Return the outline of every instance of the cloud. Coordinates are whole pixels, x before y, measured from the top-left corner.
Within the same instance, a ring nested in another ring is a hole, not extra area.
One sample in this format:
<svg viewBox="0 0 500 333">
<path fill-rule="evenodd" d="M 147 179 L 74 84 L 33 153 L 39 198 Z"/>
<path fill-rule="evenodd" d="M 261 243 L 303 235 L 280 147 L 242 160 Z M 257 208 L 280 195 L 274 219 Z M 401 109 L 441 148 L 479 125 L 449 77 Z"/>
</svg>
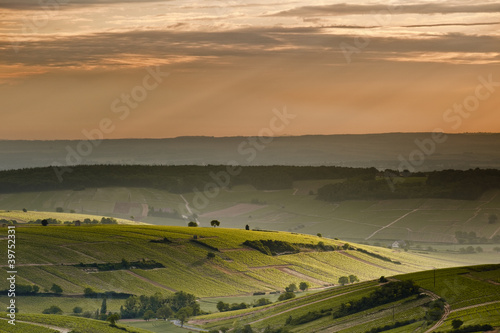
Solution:
<svg viewBox="0 0 500 333">
<path fill-rule="evenodd" d="M 274 27 L 260 27 L 217 32 L 183 31 L 136 31 L 109 33 L 99 33 L 88 35 L 42 39 L 35 41 L 26 41 L 22 43 L 18 52 L 4 52 L 3 61 L 7 64 L 22 64 L 30 66 L 38 65 L 53 67 L 104 66 L 140 66 L 142 61 L 152 62 L 175 63 L 185 59 L 210 63 L 229 62 L 232 66 L 245 67 L 245 62 L 240 59 L 275 57 L 303 57 L 303 59 L 316 59 L 321 63 L 346 63 L 341 48 L 341 43 L 353 43 L 357 35 L 343 34 L 328 34 L 320 27 L 286 28 Z M 441 53 L 494 54 L 499 54 L 500 36 L 484 36 L 450 33 L 448 34 L 423 34 L 416 38 L 404 37 L 385 37 L 364 35 L 371 40 L 367 48 L 356 57 L 360 60 L 378 61 L 391 60 L 396 53 L 399 60 L 414 56 L 419 53 Z M 2 41 L 0 48 L 9 48 L 8 41 Z"/>
<path fill-rule="evenodd" d="M 139 3 L 150 2 L 148 3 L 170 1 L 172 0 L 42 0 L 44 1 L 36 0 L 0 0 L 0 8 L 15 10 L 43 10 L 46 8 L 51 9 L 62 9 L 66 8 L 70 6 L 79 6 L 102 5 L 116 4 L 133 3 Z"/>
<path fill-rule="evenodd" d="M 270 15 L 271 16 L 295 16 L 299 17 L 310 16 L 330 16 L 353 15 L 361 15 L 372 14 L 380 12 L 388 12 L 392 14 L 444 14 L 467 13 L 496 13 L 500 12 L 500 3 L 465 5 L 433 4 L 417 4 L 394 6 L 380 4 L 360 5 L 342 3 L 340 4 L 317 6 L 305 6 L 283 11 Z"/>
<path fill-rule="evenodd" d="M 409 25 L 402 26 L 405 27 L 433 27 L 452 26 L 473 26 L 492 25 L 500 25 L 500 22 L 486 22 L 482 23 L 449 23 L 429 24 Z"/>
<path fill-rule="evenodd" d="M 357 35 L 341 34 L 326 34 L 323 29 L 318 27 L 300 28 L 250 28 L 219 32 L 153 31 L 136 31 L 109 33 L 99 33 L 88 35 L 44 39 L 23 42 L 18 52 L 4 52 L 3 58 L 4 64 L 53 68 L 83 69 L 104 68 L 112 69 L 160 64 L 178 64 L 185 68 L 201 66 L 225 66 L 229 68 L 247 68 L 257 61 L 274 61 L 271 59 L 295 59 L 299 62 L 313 62 L 319 65 L 345 64 L 345 57 L 340 46 L 343 43 L 353 44 Z M 367 36 L 371 42 L 363 51 L 356 55 L 356 61 L 372 62 L 377 61 L 402 61 L 451 62 L 462 58 L 473 63 L 475 53 L 479 62 L 499 62 L 495 56 L 499 54 L 500 36 L 482 36 L 451 33 L 441 35 L 421 34 L 418 38 Z M 0 42 L 0 49 L 9 47 L 8 42 Z"/>
</svg>

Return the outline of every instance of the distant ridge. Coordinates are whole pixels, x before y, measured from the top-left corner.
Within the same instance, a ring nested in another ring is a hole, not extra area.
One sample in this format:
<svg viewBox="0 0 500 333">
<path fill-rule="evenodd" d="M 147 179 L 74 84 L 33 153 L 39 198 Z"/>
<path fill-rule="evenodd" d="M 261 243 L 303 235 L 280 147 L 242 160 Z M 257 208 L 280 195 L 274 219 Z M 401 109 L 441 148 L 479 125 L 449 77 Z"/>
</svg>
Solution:
<svg viewBox="0 0 500 333">
<path fill-rule="evenodd" d="M 259 137 L 248 137 L 242 136 L 230 137 L 191 136 L 161 139 L 114 139 L 90 142 L 82 140 L 52 140 L 48 141 L 14 140 L 0 140 L 0 170 L 57 165 L 94 164 L 127 164 L 198 165 L 235 163 L 241 165 L 333 165 L 355 167 L 375 167 L 381 169 L 397 169 L 403 159 L 423 157 L 423 161 L 416 161 L 415 169 L 422 171 L 449 169 L 490 168 L 500 168 L 500 133 L 477 133 L 447 134 L 443 142 L 435 142 L 432 133 L 416 133 L 354 134 L 286 136 L 266 138 L 261 141 Z"/>
</svg>

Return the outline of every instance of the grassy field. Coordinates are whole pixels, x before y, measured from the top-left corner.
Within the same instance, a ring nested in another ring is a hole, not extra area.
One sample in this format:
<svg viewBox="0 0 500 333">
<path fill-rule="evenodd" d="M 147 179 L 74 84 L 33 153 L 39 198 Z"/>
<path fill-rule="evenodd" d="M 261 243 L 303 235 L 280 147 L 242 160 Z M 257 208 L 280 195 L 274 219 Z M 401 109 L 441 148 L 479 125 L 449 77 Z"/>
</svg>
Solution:
<svg viewBox="0 0 500 333">
<path fill-rule="evenodd" d="M 72 213 L 49 212 L 43 211 L 29 211 L 25 212 L 21 210 L 14 210 L 8 211 L 4 210 L 0 210 L 0 219 L 12 220 L 16 220 L 20 223 L 26 223 L 30 221 L 35 221 L 41 219 L 45 219 L 52 218 L 64 222 L 68 221 L 73 222 L 77 220 L 82 221 L 86 219 L 95 219 L 100 221 L 102 217 L 108 217 L 110 216 L 95 215 Z M 144 223 L 133 221 L 129 219 L 116 218 L 118 224 L 129 224 L 133 225 L 140 224 L 144 224 Z"/>
<path fill-rule="evenodd" d="M 329 203 L 316 200 L 313 194 L 323 185 L 342 180 L 295 181 L 293 189 L 276 191 L 259 191 L 250 186 L 244 185 L 218 191 L 215 195 L 208 196 L 200 192 L 180 195 L 156 189 L 140 188 L 97 188 L 80 191 L 57 191 L 4 194 L 0 195 L 0 208 L 18 211 L 9 213 L 0 211 L 0 217 L 24 220 L 32 214 L 42 214 L 33 211 L 55 211 L 56 207 L 61 207 L 67 212 L 74 209 L 76 214 L 62 213 L 61 219 L 84 218 L 77 214 L 104 215 L 124 219 L 123 223 L 134 221 L 160 225 L 185 226 L 189 220 L 194 219 L 191 213 L 196 213 L 202 226 L 208 226 L 212 219 L 219 219 L 224 227 L 243 228 L 247 223 L 253 228 L 298 232 L 315 235 L 319 233 L 327 237 L 358 241 L 379 242 L 386 246 L 396 240 L 409 240 L 415 242 L 442 244 L 456 244 L 455 231 L 475 231 L 479 237 L 491 238 L 500 234 L 500 223 L 492 224 L 488 223 L 488 215 L 498 214 L 500 209 L 500 191 L 493 191 L 486 193 L 479 199 L 474 201 L 433 199 L 350 201 L 335 203 Z M 152 207 L 176 212 L 180 218 L 148 216 L 148 210 Z M 21 208 L 26 208 L 28 213 L 21 212 Z"/>
<path fill-rule="evenodd" d="M 247 240 L 271 239 L 304 244 L 317 244 L 321 241 L 326 245 L 338 246 L 343 245 L 343 241 L 296 233 L 217 228 L 117 225 L 69 226 L 45 226 L 16 226 L 16 254 L 17 284 L 37 284 L 42 292 L 48 292 L 54 282 L 63 288 L 63 296 L 57 301 L 66 313 L 70 313 L 75 305 L 83 306 L 85 311 L 94 311 L 99 301 L 70 297 L 83 294 L 83 289 L 89 287 L 98 292 L 114 291 L 142 295 L 152 295 L 157 292 L 168 294 L 182 290 L 202 298 L 228 296 L 249 297 L 247 303 L 253 302 L 251 295 L 255 292 L 268 292 L 281 291 L 290 283 L 308 282 L 312 288 L 337 285 L 340 276 L 357 275 L 360 280 L 367 280 L 379 277 L 418 271 L 434 267 L 449 267 L 450 263 L 443 259 L 435 259 L 428 255 L 394 251 L 388 249 L 362 245 L 356 246 L 403 264 L 399 265 L 353 251 L 317 252 L 313 251 L 277 256 L 268 256 L 241 244 Z M 146 270 L 134 268 L 108 271 L 87 271 L 73 265 L 99 263 L 118 263 L 124 259 L 131 262 L 147 259 L 161 263 L 165 268 Z M 40 312 L 51 305 L 55 299 L 48 297 L 18 297 L 18 303 L 21 313 Z M 212 259 L 207 259 L 207 253 L 212 251 L 202 243 L 219 248 Z M 123 301 L 113 300 L 110 306 L 114 309 L 119 308 Z M 172 243 L 155 243 L 150 241 L 168 238 Z M 7 289 L 7 280 L 0 281 L 0 289 Z M 6 233 L 0 236 L 0 245 L 6 243 Z M 0 304 L 7 305 L 7 297 L 0 297 Z M 5 251 L 0 256 L 0 262 L 6 262 Z M 213 306 L 203 302 L 205 309 L 213 310 Z M 191 241 L 195 234 L 200 244 Z M 451 263 L 455 266 L 461 263 Z"/>
<path fill-rule="evenodd" d="M 194 318 L 190 323 L 201 325 L 209 329 L 222 327 L 235 328 L 250 324 L 253 328 L 258 330 L 270 326 L 276 328 L 286 326 L 293 332 L 325 332 L 361 333 L 399 321 L 415 320 L 416 322 L 403 327 L 384 330 L 391 333 L 402 332 L 427 332 L 436 322 L 425 319 L 429 309 L 427 305 L 434 297 L 441 297 L 450 308 L 450 313 L 444 317 L 444 322 L 433 330 L 445 332 L 451 330 L 451 320 L 459 318 L 464 321 L 464 325 L 489 324 L 495 327 L 500 327 L 500 285 L 490 279 L 500 277 L 500 265 L 490 266 L 478 266 L 442 269 L 435 271 L 427 271 L 395 276 L 397 280 L 411 279 L 428 291 L 422 290 L 428 294 L 417 298 L 411 297 L 371 308 L 367 310 L 336 319 L 329 315 L 298 325 L 286 325 L 285 323 L 289 317 L 298 318 L 312 311 L 325 311 L 329 309 L 338 309 L 340 304 L 360 299 L 368 295 L 380 285 L 376 282 L 364 282 L 332 289 L 295 299 L 266 306 L 265 308 L 256 308 L 202 316 Z"/>
<path fill-rule="evenodd" d="M 108 322 L 82 318 L 72 316 L 56 315 L 30 314 L 16 314 L 16 320 L 22 322 L 31 323 L 31 325 L 20 325 L 28 330 L 26 332 L 40 333 L 59 332 L 52 330 L 40 330 L 39 326 L 34 325 L 35 323 L 73 330 L 80 333 L 93 333 L 97 332 L 102 333 L 115 333 L 124 332 L 123 327 L 130 333 L 145 333 L 150 332 L 139 328 L 135 328 L 129 327 L 118 322 L 117 324 L 118 328 L 110 327 Z M 3 320 L 0 320 L 0 328 L 5 328 L 5 324 Z M 0 313 L 0 318 L 6 318 L 6 313 Z M 4 332 L 21 332 L 16 330 L 11 331 L 7 330 Z"/>
</svg>

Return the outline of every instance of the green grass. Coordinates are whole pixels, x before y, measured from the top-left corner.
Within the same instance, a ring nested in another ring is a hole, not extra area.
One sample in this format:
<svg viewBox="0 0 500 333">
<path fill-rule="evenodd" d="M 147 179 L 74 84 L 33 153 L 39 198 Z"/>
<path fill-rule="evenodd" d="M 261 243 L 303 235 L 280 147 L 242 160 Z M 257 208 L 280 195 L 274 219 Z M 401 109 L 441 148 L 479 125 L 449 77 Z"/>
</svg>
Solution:
<svg viewBox="0 0 500 333">
<path fill-rule="evenodd" d="M 20 322 L 16 322 L 15 326 L 10 324 L 4 319 L 0 320 L 0 331 L 6 333 L 24 333 L 28 332 L 33 333 L 55 333 L 60 332 L 49 328 L 25 323 Z"/>
<path fill-rule="evenodd" d="M 168 332 L 171 333 L 186 333 L 191 331 L 174 325 L 167 321 L 159 320 L 158 321 L 154 320 L 149 321 L 128 321 L 124 322 L 128 326 L 145 330 L 149 332 L 160 333 Z"/>
<path fill-rule="evenodd" d="M 73 308 L 77 306 L 81 307 L 85 313 L 85 311 L 90 311 L 93 313 L 98 309 L 100 309 L 102 303 L 102 299 L 82 298 L 75 300 L 74 298 L 58 297 L 47 297 L 27 296 L 19 297 L 16 302 L 20 313 L 42 313 L 43 310 L 48 308 L 53 305 L 57 305 L 62 309 L 64 314 L 69 315 L 73 314 Z M 119 312 L 120 306 L 124 304 L 125 300 L 115 299 L 107 299 L 107 310 L 113 312 Z M 6 296 L 0 296 L 0 304 L 3 309 L 9 304 L 10 299 Z"/>
<path fill-rule="evenodd" d="M 28 314 L 27 314 L 16 314 L 16 320 L 32 323 L 37 323 L 76 330 L 80 333 L 93 333 L 97 332 L 102 333 L 114 333 L 125 332 L 118 328 L 110 327 L 108 322 L 71 316 L 59 315 Z M 121 327 L 126 327 L 128 332 L 133 333 L 147 333 L 148 331 L 138 328 L 127 327 L 119 322 L 116 324 Z M 6 318 L 6 314 L 0 314 L 0 318 Z"/>
<path fill-rule="evenodd" d="M 45 211 L 29 211 L 25 212 L 21 210 L 14 210 L 8 211 L 4 210 L 0 210 L 0 219 L 15 220 L 21 223 L 38 220 L 39 219 L 46 219 L 51 218 L 56 219 L 62 222 L 68 221 L 72 222 L 78 220 L 82 221 L 88 218 L 92 220 L 96 219 L 100 221 L 102 217 L 108 217 L 110 216 L 99 215 L 95 215 L 72 213 L 65 213 Z M 118 224 L 141 224 L 140 222 L 136 222 L 129 219 L 117 218 Z"/>
<path fill-rule="evenodd" d="M 434 288 L 434 271 L 418 272 L 395 276 L 398 280 L 411 279 L 424 288 L 433 291 L 451 305 L 452 312 L 445 322 L 437 331 L 451 330 L 451 320 L 458 318 L 464 320 L 466 325 L 489 324 L 500 327 L 500 286 L 487 282 L 492 276 L 500 276 L 500 265 L 495 270 L 481 271 L 481 266 L 467 267 L 441 269 L 436 271 L 436 284 Z M 329 309 L 337 309 L 341 304 L 351 300 L 356 300 L 368 295 L 378 286 L 374 281 L 334 288 L 303 297 L 267 306 L 262 309 L 249 309 L 198 317 L 193 323 L 202 324 L 207 328 L 215 328 L 223 326 L 234 327 L 249 324 L 255 329 L 262 329 L 268 326 L 275 327 L 283 326 L 288 317 L 297 318 L 311 311 L 317 311 Z M 329 315 L 308 323 L 289 327 L 291 331 L 299 333 L 322 332 L 363 333 L 377 327 L 382 327 L 397 321 L 414 319 L 418 322 L 401 328 L 393 329 L 386 332 L 424 332 L 435 323 L 429 324 L 424 320 L 427 309 L 425 305 L 430 301 L 429 296 L 417 299 L 413 296 L 403 300 L 383 305 L 341 318 L 334 319 Z M 491 305 L 487 302 L 496 302 Z"/>
</svg>

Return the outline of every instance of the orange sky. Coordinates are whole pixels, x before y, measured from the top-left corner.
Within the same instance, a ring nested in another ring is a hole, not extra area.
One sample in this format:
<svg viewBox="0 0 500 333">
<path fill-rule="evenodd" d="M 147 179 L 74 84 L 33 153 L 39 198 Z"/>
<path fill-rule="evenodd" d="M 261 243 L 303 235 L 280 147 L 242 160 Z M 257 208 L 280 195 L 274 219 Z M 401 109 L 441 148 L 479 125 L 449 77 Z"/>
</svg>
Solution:
<svg viewBox="0 0 500 333">
<path fill-rule="evenodd" d="M 273 135 L 403 132 L 442 130 L 446 132 L 500 132 L 500 4 L 495 1 L 458 1 L 444 3 L 436 1 L 385 2 L 361 1 L 279 1 L 271 2 L 206 0 L 202 4 L 198 1 L 60 0 L 43 9 L 36 0 L 0 1 L 0 139 L 81 139 L 88 133 L 101 133 L 104 138 L 158 138 L 191 135 L 229 136 L 242 135 L 257 135 L 270 128 L 278 109 L 291 115 L 285 126 L 274 126 Z"/>
</svg>

